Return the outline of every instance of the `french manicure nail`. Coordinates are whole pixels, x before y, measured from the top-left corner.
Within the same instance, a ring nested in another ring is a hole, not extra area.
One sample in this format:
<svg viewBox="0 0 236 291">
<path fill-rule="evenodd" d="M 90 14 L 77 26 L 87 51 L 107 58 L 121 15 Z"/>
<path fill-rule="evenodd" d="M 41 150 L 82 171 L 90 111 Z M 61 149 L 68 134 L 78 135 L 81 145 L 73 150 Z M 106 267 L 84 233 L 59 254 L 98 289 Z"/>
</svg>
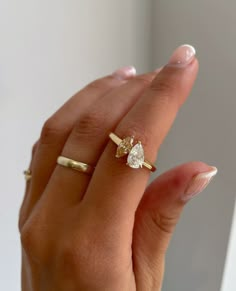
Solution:
<svg viewBox="0 0 236 291">
<path fill-rule="evenodd" d="M 216 167 L 211 167 L 209 171 L 201 173 L 193 177 L 188 186 L 183 196 L 183 200 L 186 201 L 190 199 L 194 196 L 203 191 L 208 185 L 212 179 L 217 173 L 217 171 L 218 171 Z"/>
<path fill-rule="evenodd" d="M 173 66 L 182 67 L 187 65 L 192 61 L 196 54 L 196 51 L 194 47 L 190 45 L 184 44 L 186 45 L 182 45 L 176 49 L 172 55 L 169 60 L 168 65 Z"/>
<path fill-rule="evenodd" d="M 115 71 L 112 75 L 117 78 L 122 80 L 130 78 L 135 76 L 136 75 L 136 71 L 135 67 L 131 66 L 128 66 L 121 68 Z"/>
</svg>

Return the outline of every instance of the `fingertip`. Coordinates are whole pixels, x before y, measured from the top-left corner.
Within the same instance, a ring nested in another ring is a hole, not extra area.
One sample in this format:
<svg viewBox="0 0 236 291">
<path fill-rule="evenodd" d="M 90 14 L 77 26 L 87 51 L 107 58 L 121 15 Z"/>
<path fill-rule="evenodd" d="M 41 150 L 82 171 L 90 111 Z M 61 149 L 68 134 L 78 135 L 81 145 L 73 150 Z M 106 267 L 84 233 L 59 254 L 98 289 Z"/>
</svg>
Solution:
<svg viewBox="0 0 236 291">
<path fill-rule="evenodd" d="M 147 192 L 152 195 L 151 193 L 155 193 L 153 198 L 168 204 L 177 201 L 184 203 L 188 201 L 192 197 L 196 194 L 202 191 L 200 188 L 202 180 L 198 183 L 198 178 L 196 183 L 195 181 L 196 177 L 200 177 L 206 173 L 211 173 L 215 167 L 210 166 L 204 162 L 198 161 L 192 161 L 187 163 L 177 166 L 164 173 L 154 180 L 148 187 Z M 212 176 L 210 174 L 205 178 L 210 180 Z M 192 181 L 194 182 L 192 185 Z"/>
<path fill-rule="evenodd" d="M 206 163 L 202 161 L 191 161 L 177 166 L 170 170 L 171 171 L 177 175 L 182 176 L 184 176 L 187 180 L 187 178 L 191 178 L 192 176 L 201 172 L 204 172 L 209 170 L 213 166 L 211 166 Z"/>
<path fill-rule="evenodd" d="M 181 67 L 185 67 L 192 62 L 195 57 L 196 53 L 196 49 L 191 45 L 187 44 L 185 44 L 176 48 L 170 58 L 168 62 L 169 67 L 170 66 Z"/>
<path fill-rule="evenodd" d="M 133 66 L 125 66 L 127 67 L 123 67 L 116 70 L 112 73 L 112 76 L 120 80 L 125 80 L 133 77 L 136 76 L 136 68 Z"/>
<path fill-rule="evenodd" d="M 203 172 L 209 170 L 210 166 L 206 163 L 201 161 L 192 161 L 185 163 L 177 166 L 165 172 L 160 176 L 157 178 L 160 179 L 167 180 L 171 178 L 175 177 L 181 181 L 185 181 L 191 179 L 191 177 L 198 173 Z"/>
<path fill-rule="evenodd" d="M 209 166 L 207 170 L 198 173 L 191 178 L 190 181 L 185 189 L 182 196 L 181 197 L 184 202 L 186 202 L 188 201 L 195 196 L 203 191 L 209 184 L 213 178 L 214 177 L 215 177 L 218 171 L 218 169 L 217 168 L 213 166 Z"/>
</svg>

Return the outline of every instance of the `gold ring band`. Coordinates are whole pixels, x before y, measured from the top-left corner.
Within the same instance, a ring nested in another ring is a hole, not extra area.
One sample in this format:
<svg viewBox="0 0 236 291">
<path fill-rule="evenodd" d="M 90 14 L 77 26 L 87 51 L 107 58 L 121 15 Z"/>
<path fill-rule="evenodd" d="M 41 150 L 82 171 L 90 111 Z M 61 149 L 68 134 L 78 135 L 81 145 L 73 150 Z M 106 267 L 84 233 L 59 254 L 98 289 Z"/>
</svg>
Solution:
<svg viewBox="0 0 236 291">
<path fill-rule="evenodd" d="M 25 170 L 23 173 L 26 181 L 27 181 L 31 180 L 32 176 L 32 174 L 31 170 L 27 169 L 29 170 Z"/>
<path fill-rule="evenodd" d="M 73 160 L 63 156 L 59 156 L 57 160 L 57 164 L 61 165 L 62 166 L 70 168 L 75 170 L 81 172 L 88 174 L 92 174 L 95 168 L 85 163 Z"/>
<path fill-rule="evenodd" d="M 109 133 L 109 137 L 118 147 L 117 146 L 116 157 L 119 158 L 128 155 L 127 161 L 127 165 L 134 169 L 145 167 L 149 170 L 153 172 L 156 171 L 156 167 L 150 162 L 144 158 L 144 153 L 142 145 L 140 141 L 138 142 L 134 145 L 134 137 L 127 137 L 123 139 L 119 138 L 118 136 L 113 133 Z"/>
</svg>

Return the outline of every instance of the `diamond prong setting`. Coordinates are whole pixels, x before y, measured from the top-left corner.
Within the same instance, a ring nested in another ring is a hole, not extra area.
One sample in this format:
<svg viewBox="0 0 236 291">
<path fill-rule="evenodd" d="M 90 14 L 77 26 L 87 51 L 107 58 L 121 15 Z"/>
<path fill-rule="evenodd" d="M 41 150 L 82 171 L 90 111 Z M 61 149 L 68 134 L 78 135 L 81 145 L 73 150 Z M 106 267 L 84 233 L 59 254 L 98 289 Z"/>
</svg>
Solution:
<svg viewBox="0 0 236 291">
<path fill-rule="evenodd" d="M 123 140 L 113 132 L 110 132 L 109 137 L 117 146 L 116 157 L 119 158 L 126 156 L 127 156 L 127 165 L 130 167 L 135 169 L 140 168 L 146 168 L 151 171 L 154 172 L 156 171 L 156 167 L 151 162 L 146 159 L 144 159 L 144 150 L 141 141 L 138 141 L 134 142 L 134 138 L 133 136 L 124 138 Z"/>
<path fill-rule="evenodd" d="M 119 158 L 128 155 L 126 164 L 130 167 L 135 169 L 142 168 L 144 161 L 144 152 L 143 147 L 141 141 L 138 141 L 135 145 L 134 142 L 134 137 L 132 136 L 130 137 L 125 137 L 119 144 L 116 153 L 116 157 Z"/>
</svg>

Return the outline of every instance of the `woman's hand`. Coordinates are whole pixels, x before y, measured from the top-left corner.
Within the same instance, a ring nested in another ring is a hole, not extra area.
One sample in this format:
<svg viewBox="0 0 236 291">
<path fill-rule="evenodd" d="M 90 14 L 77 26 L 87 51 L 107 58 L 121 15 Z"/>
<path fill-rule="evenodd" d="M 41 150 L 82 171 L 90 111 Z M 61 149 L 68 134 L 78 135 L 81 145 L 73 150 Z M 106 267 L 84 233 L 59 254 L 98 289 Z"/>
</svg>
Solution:
<svg viewBox="0 0 236 291">
<path fill-rule="evenodd" d="M 197 75 L 198 65 L 193 47 L 183 46 L 177 49 L 167 65 L 157 72 L 136 76 L 133 68 L 127 68 L 116 71 L 113 75 L 94 81 L 74 96 L 46 121 L 39 140 L 34 147 L 31 164 L 32 178 L 27 184 L 26 194 L 20 212 L 19 224 L 22 246 L 22 290 L 27 291 L 79 290 L 140 291 L 160 290 L 163 278 L 165 254 L 172 234 L 185 203 L 195 194 L 202 191 L 216 172 L 216 168 L 207 165 L 201 162 L 192 162 L 173 169 L 161 175 L 147 187 L 150 172 L 146 169 L 133 169 L 127 166 L 125 158 L 115 158 L 116 146 L 108 137 L 111 131 L 121 137 L 133 136 L 143 144 L 146 158 L 154 163 L 159 148 L 170 128 L 180 107 L 186 99 Z M 57 165 L 57 159 L 60 155 L 95 166 L 94 174 L 90 175 Z"/>
</svg>

